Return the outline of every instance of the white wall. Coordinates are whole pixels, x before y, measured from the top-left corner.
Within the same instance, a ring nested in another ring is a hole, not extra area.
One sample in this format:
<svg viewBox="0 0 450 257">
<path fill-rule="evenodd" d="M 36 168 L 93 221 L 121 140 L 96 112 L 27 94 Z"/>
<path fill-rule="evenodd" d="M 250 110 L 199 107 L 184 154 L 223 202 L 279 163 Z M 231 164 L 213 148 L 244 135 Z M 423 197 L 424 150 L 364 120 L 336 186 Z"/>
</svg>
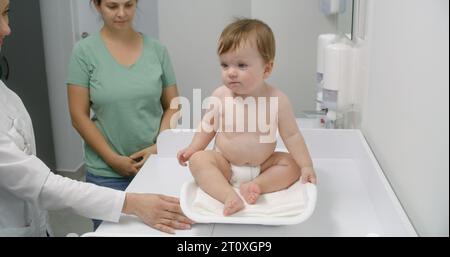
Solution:
<svg viewBox="0 0 450 257">
<path fill-rule="evenodd" d="M 277 50 L 274 71 L 269 81 L 284 91 L 289 96 L 297 115 L 300 115 L 302 110 L 315 110 L 315 105 L 314 101 L 316 89 L 316 57 L 317 41 L 318 35 L 325 33 L 337 33 L 337 15 L 326 16 L 319 10 L 319 1 L 313 1 L 285 0 L 281 1 L 267 0 L 252 0 L 252 17 L 260 19 L 267 23 L 273 29 L 277 43 Z"/>
<path fill-rule="evenodd" d="M 364 104 L 362 129 L 386 175 L 417 231 L 422 236 L 449 236 L 449 137 L 449 47 L 449 2 L 445 0 L 369 0 L 366 39 L 369 60 L 367 94 Z"/>
<path fill-rule="evenodd" d="M 324 33 L 336 33 L 337 23 L 337 16 L 325 16 L 320 12 L 318 1 L 283 0 L 282 2 L 270 0 L 233 0 L 219 1 L 197 0 L 186 1 L 176 0 L 159 1 L 159 22 L 160 40 L 168 47 L 175 69 L 181 95 L 187 97 L 192 100 L 192 88 L 202 88 L 202 97 L 208 97 L 217 86 L 221 84 L 218 58 L 216 53 L 217 41 L 223 28 L 236 17 L 249 17 L 261 19 L 273 29 L 277 42 L 277 52 L 274 73 L 268 81 L 285 91 L 290 97 L 298 116 L 302 110 L 311 110 L 315 109 L 316 44 L 318 35 Z"/>
<path fill-rule="evenodd" d="M 47 77 L 52 121 L 54 144 L 55 144 L 56 170 L 61 171 L 77 171 L 83 163 L 82 141 L 72 126 L 69 114 L 67 100 L 67 94 L 65 82 L 67 73 L 67 69 L 74 42 L 74 33 L 71 18 L 71 1 L 49 0 L 41 0 L 40 4 L 46 64 Z"/>
</svg>

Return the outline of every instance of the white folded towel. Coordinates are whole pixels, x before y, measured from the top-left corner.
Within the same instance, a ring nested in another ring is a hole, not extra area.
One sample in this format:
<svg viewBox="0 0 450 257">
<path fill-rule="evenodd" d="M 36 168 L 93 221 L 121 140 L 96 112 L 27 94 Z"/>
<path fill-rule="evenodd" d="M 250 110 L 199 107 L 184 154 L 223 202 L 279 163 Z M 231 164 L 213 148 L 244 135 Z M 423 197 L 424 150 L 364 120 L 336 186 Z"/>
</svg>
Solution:
<svg viewBox="0 0 450 257">
<path fill-rule="evenodd" d="M 306 190 L 306 185 L 298 181 L 288 188 L 280 191 L 260 195 L 256 203 L 252 205 L 247 204 L 240 194 L 238 188 L 233 188 L 235 190 L 245 203 L 245 208 L 231 216 L 236 217 L 284 217 L 295 216 L 301 214 L 307 206 L 308 200 L 308 196 Z M 195 198 L 192 205 L 192 209 L 202 215 L 211 216 L 223 216 L 223 211 L 224 205 L 204 192 L 202 189 L 198 188 Z"/>
</svg>

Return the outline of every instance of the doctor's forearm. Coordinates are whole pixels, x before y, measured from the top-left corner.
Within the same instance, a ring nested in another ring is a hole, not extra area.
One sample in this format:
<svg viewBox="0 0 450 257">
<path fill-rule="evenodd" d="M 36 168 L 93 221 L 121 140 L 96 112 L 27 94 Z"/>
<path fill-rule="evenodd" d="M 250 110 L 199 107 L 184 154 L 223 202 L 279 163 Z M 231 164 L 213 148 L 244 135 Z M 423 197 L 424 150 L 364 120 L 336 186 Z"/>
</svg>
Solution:
<svg viewBox="0 0 450 257">
<path fill-rule="evenodd" d="M 47 179 L 44 184 L 38 198 L 38 203 L 41 208 L 47 210 L 70 210 L 84 217 L 99 219 L 115 222 L 119 220 L 121 211 L 125 200 L 125 192 L 116 190 L 109 188 L 97 186 L 93 184 L 76 181 L 50 172 Z"/>
</svg>

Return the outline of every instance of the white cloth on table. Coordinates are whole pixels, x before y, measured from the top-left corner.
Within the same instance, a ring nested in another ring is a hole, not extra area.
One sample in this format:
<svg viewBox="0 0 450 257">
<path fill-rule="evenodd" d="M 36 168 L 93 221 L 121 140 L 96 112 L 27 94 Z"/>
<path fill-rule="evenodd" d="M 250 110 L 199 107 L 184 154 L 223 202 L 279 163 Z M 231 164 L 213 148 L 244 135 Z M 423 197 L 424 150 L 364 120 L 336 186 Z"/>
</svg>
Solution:
<svg viewBox="0 0 450 257">
<path fill-rule="evenodd" d="M 255 204 L 251 205 L 247 204 L 240 194 L 239 189 L 234 187 L 234 189 L 241 197 L 245 204 L 245 208 L 231 216 L 236 217 L 287 217 L 299 215 L 304 211 L 308 204 L 308 197 L 306 189 L 306 185 L 298 181 L 286 189 L 275 192 L 260 195 Z M 208 216 L 223 216 L 223 211 L 224 205 L 220 202 L 207 194 L 202 189 L 198 188 L 192 206 L 193 210 L 200 214 Z"/>
</svg>

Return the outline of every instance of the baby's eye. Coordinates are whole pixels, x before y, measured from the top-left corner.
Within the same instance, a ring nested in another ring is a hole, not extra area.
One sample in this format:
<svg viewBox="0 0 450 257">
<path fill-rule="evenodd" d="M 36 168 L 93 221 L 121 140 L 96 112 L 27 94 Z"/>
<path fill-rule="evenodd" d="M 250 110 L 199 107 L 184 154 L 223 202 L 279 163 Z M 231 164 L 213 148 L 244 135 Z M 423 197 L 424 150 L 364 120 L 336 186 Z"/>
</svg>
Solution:
<svg viewBox="0 0 450 257">
<path fill-rule="evenodd" d="M 248 65 L 246 64 L 241 63 L 243 64 L 238 64 L 238 66 L 240 69 L 244 69 L 248 67 Z"/>
<path fill-rule="evenodd" d="M 224 63 L 221 63 L 221 67 L 224 69 L 228 68 L 228 65 Z"/>
</svg>

